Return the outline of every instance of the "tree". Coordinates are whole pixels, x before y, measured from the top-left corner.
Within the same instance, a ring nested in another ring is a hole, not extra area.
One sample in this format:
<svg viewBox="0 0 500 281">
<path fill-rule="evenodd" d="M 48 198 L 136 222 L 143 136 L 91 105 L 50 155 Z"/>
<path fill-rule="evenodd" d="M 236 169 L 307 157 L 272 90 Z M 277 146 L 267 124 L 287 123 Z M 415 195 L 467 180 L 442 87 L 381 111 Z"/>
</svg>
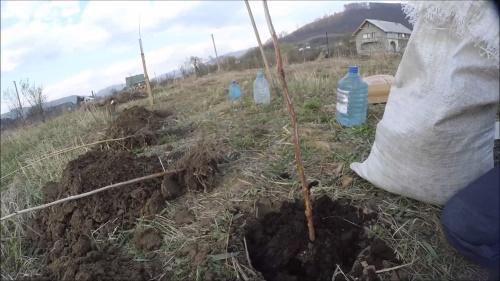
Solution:
<svg viewBox="0 0 500 281">
<path fill-rule="evenodd" d="M 45 117 L 44 104 L 47 98 L 43 92 L 43 88 L 34 84 L 36 83 L 30 83 L 29 79 L 19 81 L 20 90 L 21 94 L 31 107 L 29 114 L 34 117 L 41 118 L 44 123 L 45 121 Z"/>
<path fill-rule="evenodd" d="M 11 88 L 7 88 L 3 93 L 3 98 L 7 101 L 8 105 L 10 111 L 15 113 L 16 115 L 16 119 L 21 120 L 24 118 L 22 104 L 19 95 Z"/>
</svg>

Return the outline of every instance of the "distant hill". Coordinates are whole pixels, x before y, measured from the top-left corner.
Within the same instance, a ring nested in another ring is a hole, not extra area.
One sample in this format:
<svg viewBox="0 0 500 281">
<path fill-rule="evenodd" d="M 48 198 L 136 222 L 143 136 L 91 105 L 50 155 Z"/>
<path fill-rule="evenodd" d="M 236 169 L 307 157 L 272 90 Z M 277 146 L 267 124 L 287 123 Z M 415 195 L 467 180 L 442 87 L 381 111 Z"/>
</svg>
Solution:
<svg viewBox="0 0 500 281">
<path fill-rule="evenodd" d="M 74 95 L 70 95 L 72 96 L 68 96 L 43 103 L 43 107 L 44 109 L 49 111 L 54 108 L 63 105 L 67 105 L 69 104 L 76 105 L 77 103 L 78 98 L 83 96 Z M 17 116 L 16 112 L 11 110 L 11 111 L 1 114 L 1 119 L 15 119 L 18 117 Z M 24 106 L 22 111 L 24 116 L 27 116 L 31 108 L 30 106 Z"/>
<path fill-rule="evenodd" d="M 291 33 L 283 37 L 281 40 L 288 43 L 297 44 L 302 44 L 313 40 L 320 37 L 324 37 L 326 31 L 330 37 L 344 36 L 353 32 L 357 29 L 364 19 L 374 19 L 401 23 L 412 30 L 412 26 L 408 21 L 403 13 L 401 4 L 385 3 L 352 3 L 344 5 L 345 9 L 343 12 L 339 12 L 332 15 L 321 18 L 303 26 Z"/>
<path fill-rule="evenodd" d="M 114 91 L 119 91 L 125 88 L 126 85 L 122 83 L 123 84 L 115 84 L 102 89 L 98 91 L 97 91 L 95 95 L 99 97 L 105 97 L 110 95 L 113 94 Z"/>
</svg>

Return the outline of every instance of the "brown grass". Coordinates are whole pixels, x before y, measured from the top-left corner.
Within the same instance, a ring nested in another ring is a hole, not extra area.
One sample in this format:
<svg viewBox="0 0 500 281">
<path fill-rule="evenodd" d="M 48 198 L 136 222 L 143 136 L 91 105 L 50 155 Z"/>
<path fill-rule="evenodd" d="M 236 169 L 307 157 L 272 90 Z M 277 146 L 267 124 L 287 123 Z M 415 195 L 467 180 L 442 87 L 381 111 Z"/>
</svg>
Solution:
<svg viewBox="0 0 500 281">
<path fill-rule="evenodd" d="M 256 202 L 265 198 L 277 203 L 302 196 L 294 170 L 291 130 L 281 96 L 276 89 L 272 89 L 272 104 L 268 106 L 255 106 L 251 99 L 251 90 L 256 69 L 188 78 L 159 90 L 155 99 L 155 109 L 175 108 L 178 126 L 193 126 L 194 132 L 182 138 L 166 138 L 171 152 L 188 150 L 201 142 L 223 144 L 227 146 L 225 157 L 232 160 L 219 166 L 220 180 L 212 191 L 189 193 L 173 201 L 166 202 L 166 208 L 152 220 L 139 220 L 138 227 L 154 227 L 163 234 L 163 246 L 156 251 L 164 269 L 163 274 L 170 280 L 202 280 L 211 276 L 215 280 L 258 278 L 246 258 L 243 237 L 235 237 L 234 248 L 228 248 L 234 220 L 240 210 L 254 214 L 258 211 Z M 370 106 L 367 124 L 356 128 L 343 128 L 336 123 L 332 107 L 335 103 L 336 82 L 344 75 L 348 64 L 359 64 L 362 75 L 395 74 L 400 58 L 387 57 L 378 59 L 338 58 L 286 66 L 289 87 L 298 115 L 305 169 L 308 180 L 317 180 L 320 184 L 312 190 L 312 199 L 325 194 L 333 198 L 350 198 L 355 204 L 376 209 L 380 214 L 378 223 L 369 231 L 384 240 L 394 249 L 403 263 L 410 264 L 402 269 L 414 280 L 467 280 L 484 278 L 483 272 L 460 257 L 447 243 L 440 229 L 440 208 L 388 193 L 357 177 L 348 167 L 351 162 L 366 159 L 374 139 L 375 127 L 382 116 L 385 105 Z M 8 279 L 37 273 L 37 256 L 31 256 L 26 253 L 22 244 L 24 221 L 29 218 L 25 217 L 2 223 L 2 278 Z M 39 202 L 39 187 L 44 183 L 43 174 L 48 173 L 57 178 L 66 159 L 54 166 L 53 161 L 37 166 L 37 177 L 28 171 L 20 174 L 8 183 L 2 183 L 2 213 Z M 114 235 L 98 238 L 114 240 L 140 260 L 148 258 L 145 254 L 136 250 L 127 233 L 117 231 Z M 232 79 L 238 80 L 244 93 L 243 101 L 235 105 L 227 100 L 227 87 Z M 43 154 L 72 144 L 73 137 L 64 142 L 49 137 L 46 142 L 55 143 L 44 149 L 37 147 Z M 181 208 L 186 208 L 193 216 L 192 223 L 180 224 L 175 221 L 175 214 Z M 21 141 L 22 135 L 36 138 L 41 132 L 37 128 L 16 133 L 9 137 L 11 142 Z M 139 105 L 147 106 L 147 100 L 136 100 L 119 106 L 119 110 Z M 34 158 L 36 150 L 19 151 L 18 159 Z M 342 187 L 342 175 L 355 178 L 351 186 Z M 212 158 L 194 154 L 194 156 L 185 156 L 187 161 Z M 291 175 L 288 180 L 276 176 L 285 172 Z M 96 130 L 88 128 L 78 132 L 89 134 Z M 380 275 L 384 280 L 390 278 L 391 272 Z M 18 164 L 11 160 L 8 168 L 15 168 Z M 4 142 L 2 137 L 2 163 L 4 158 Z M 72 153 L 68 158 L 76 157 Z M 159 148 L 160 153 L 167 153 Z"/>
</svg>

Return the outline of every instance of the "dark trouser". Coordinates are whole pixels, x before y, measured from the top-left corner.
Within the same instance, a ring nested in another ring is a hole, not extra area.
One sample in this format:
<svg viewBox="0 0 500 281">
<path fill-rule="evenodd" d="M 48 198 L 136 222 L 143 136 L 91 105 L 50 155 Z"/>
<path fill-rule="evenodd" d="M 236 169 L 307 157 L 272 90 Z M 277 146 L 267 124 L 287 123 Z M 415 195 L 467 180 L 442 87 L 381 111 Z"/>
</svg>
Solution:
<svg viewBox="0 0 500 281">
<path fill-rule="evenodd" d="M 461 190 L 446 203 L 442 213 L 441 221 L 446 236 L 450 244 L 458 250 L 463 256 L 484 267 L 491 271 L 491 280 L 499 280 L 499 222 L 500 218 L 499 199 L 499 185 L 500 167 L 496 167 L 465 188 Z"/>
</svg>

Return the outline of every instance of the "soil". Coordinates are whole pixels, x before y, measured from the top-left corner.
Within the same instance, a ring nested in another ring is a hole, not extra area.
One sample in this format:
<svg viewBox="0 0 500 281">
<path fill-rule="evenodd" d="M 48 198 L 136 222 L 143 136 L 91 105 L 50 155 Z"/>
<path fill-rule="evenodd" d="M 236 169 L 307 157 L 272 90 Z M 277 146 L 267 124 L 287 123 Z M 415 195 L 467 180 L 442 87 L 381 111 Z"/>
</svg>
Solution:
<svg viewBox="0 0 500 281">
<path fill-rule="evenodd" d="M 116 249 L 110 248 L 108 237 L 118 229 L 123 230 L 134 229 L 137 218 L 143 217 L 148 220 L 164 209 L 166 200 L 172 200 L 182 195 L 189 189 L 194 191 L 211 190 L 216 182 L 217 165 L 221 160 L 216 146 L 200 144 L 189 150 L 180 160 L 165 169 L 171 169 L 182 166 L 183 171 L 167 177 L 152 179 L 117 188 L 41 210 L 31 223 L 28 234 L 29 245 L 39 254 L 47 254 L 44 277 L 54 280 L 149 280 L 156 271 L 160 269 L 157 262 L 133 262 L 132 257 Z M 121 150 L 92 150 L 69 162 L 63 172 L 60 182 L 49 182 L 42 190 L 45 203 L 90 191 L 104 186 L 159 172 L 162 167 L 157 157 L 136 156 L 130 152 Z M 141 251 L 150 251 L 160 248 L 162 241 L 161 235 L 153 230 L 137 231 L 134 236 L 134 245 Z M 176 214 L 174 220 L 182 224 L 190 223 L 195 219 L 190 212 Z M 105 240 L 97 246 L 95 240 Z"/>
<path fill-rule="evenodd" d="M 49 253 L 46 260 L 47 265 L 45 274 L 54 280 L 148 280 L 152 277 L 147 272 L 146 268 L 155 268 L 151 263 L 134 263 L 131 258 L 116 249 L 98 247 L 87 235 L 94 233 L 97 238 L 101 237 L 105 238 L 117 228 L 128 229 L 134 228 L 136 219 L 143 216 L 149 217 L 161 211 L 164 207 L 165 199 L 161 192 L 161 177 L 121 187 L 77 200 L 64 203 L 54 207 L 41 210 L 32 222 L 29 236 L 31 246 L 42 253 Z M 104 186 L 161 171 L 161 165 L 156 157 L 136 157 L 132 153 L 123 151 L 101 151 L 93 150 L 68 163 L 59 183 L 49 183 L 43 189 L 45 203 L 73 195 L 93 190 Z M 148 243 L 145 248 L 155 248 Z"/>
<path fill-rule="evenodd" d="M 153 144 L 165 123 L 165 119 L 172 114 L 167 112 L 149 111 L 141 107 L 133 107 L 123 111 L 107 131 L 107 138 L 116 138 L 131 135 L 135 136 L 111 145 L 109 149 L 95 148 L 68 163 L 59 182 L 50 182 L 42 188 L 44 203 L 91 191 L 105 186 L 156 173 L 165 169 L 183 169 L 178 173 L 111 189 L 100 193 L 40 210 L 30 223 L 27 233 L 27 243 L 34 254 L 42 256 L 46 265 L 41 276 L 36 276 L 37 280 L 150 280 L 161 273 L 162 269 L 158 259 L 140 262 L 134 261 L 132 256 L 115 247 L 111 241 L 124 230 L 134 229 L 138 218 L 151 219 L 165 208 L 165 201 L 174 199 L 189 191 L 210 191 L 217 182 L 218 165 L 223 159 L 220 146 L 201 142 L 171 161 L 164 161 L 162 166 L 157 156 L 137 156 L 128 150 Z M 151 257 L 150 252 L 160 248 L 163 240 L 161 234 L 153 229 L 138 229 L 134 232 L 133 243 L 136 248 Z M 174 220 L 184 224 L 192 222 L 194 218 L 190 212 L 176 214 Z"/>
<path fill-rule="evenodd" d="M 183 171 L 173 176 L 173 180 L 186 187 L 188 191 L 202 191 L 206 192 L 211 190 L 213 186 L 215 186 L 217 180 L 216 175 L 219 171 L 217 165 L 225 160 L 221 152 L 221 148 L 216 144 L 207 144 L 202 142 L 190 150 L 176 162 L 177 169 L 181 169 Z"/>
<path fill-rule="evenodd" d="M 283 203 L 279 211 L 269 213 L 245 227 L 245 235 L 252 264 L 268 281 L 287 280 L 346 280 L 341 273 L 332 278 L 337 264 L 346 275 L 350 275 L 355 280 L 377 280 L 375 271 L 383 268 L 389 264 L 398 264 L 394 252 L 379 239 L 368 237 L 364 228 L 370 224 L 376 217 L 376 213 L 366 213 L 343 200 L 332 201 L 326 195 L 316 200 L 313 204 L 316 239 L 313 244 L 309 242 L 302 201 L 288 202 Z"/>
<path fill-rule="evenodd" d="M 159 232 L 155 229 L 151 228 L 146 228 L 148 229 L 140 229 L 135 231 L 134 236 L 134 244 L 137 249 L 143 251 L 151 251 L 156 250 L 160 248 L 162 243 L 162 238 Z"/>
<path fill-rule="evenodd" d="M 110 139 L 133 136 L 123 140 L 108 144 L 114 149 L 126 149 L 141 148 L 145 146 L 153 145 L 158 142 L 158 133 L 157 131 L 161 129 L 167 118 L 173 114 L 168 111 L 149 111 L 143 107 L 135 106 L 124 110 L 120 113 L 108 129 L 106 133 L 106 138 Z"/>
</svg>

